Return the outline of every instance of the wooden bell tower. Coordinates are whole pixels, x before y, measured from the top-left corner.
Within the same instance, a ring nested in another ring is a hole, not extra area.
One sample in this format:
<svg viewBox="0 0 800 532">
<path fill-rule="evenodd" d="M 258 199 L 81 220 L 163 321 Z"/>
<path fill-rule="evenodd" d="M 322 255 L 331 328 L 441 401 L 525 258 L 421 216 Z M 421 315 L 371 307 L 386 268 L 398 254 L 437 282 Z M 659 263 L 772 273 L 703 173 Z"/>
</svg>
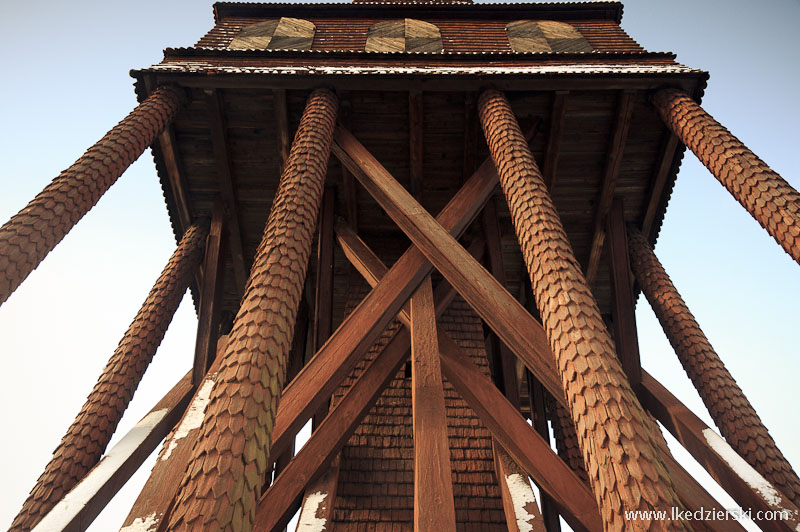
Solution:
<svg viewBox="0 0 800 532">
<path fill-rule="evenodd" d="M 679 64 L 673 54 L 646 51 L 620 28 L 622 5 L 616 2 L 480 4 L 459 0 L 325 4 L 214 4 L 215 26 L 193 47 L 166 50 L 162 63 L 133 72 L 140 105 L 0 229 L 0 305 L 149 145 L 153 152 L 178 246 L 12 525 L 11 531 L 84 530 L 143 459 L 164 440 L 154 470 L 123 525 L 124 532 L 182 530 L 279 531 L 299 509 L 298 531 L 559 531 L 561 518 L 575 530 L 742 530 L 735 520 L 691 520 L 687 512 L 726 510 L 669 454 L 658 420 L 742 506 L 778 517 L 757 519 L 763 530 L 788 531 L 800 528 L 800 481 L 703 332 L 653 251 L 685 147 L 690 149 L 796 262 L 800 262 L 800 194 L 699 106 L 708 74 Z M 187 287 L 197 303 L 198 325 L 193 368 L 116 447 L 106 448 Z M 710 428 L 641 366 L 633 305 L 641 290 L 717 426 Z M 294 438 L 310 418 L 315 430 L 303 445 Z"/>
</svg>

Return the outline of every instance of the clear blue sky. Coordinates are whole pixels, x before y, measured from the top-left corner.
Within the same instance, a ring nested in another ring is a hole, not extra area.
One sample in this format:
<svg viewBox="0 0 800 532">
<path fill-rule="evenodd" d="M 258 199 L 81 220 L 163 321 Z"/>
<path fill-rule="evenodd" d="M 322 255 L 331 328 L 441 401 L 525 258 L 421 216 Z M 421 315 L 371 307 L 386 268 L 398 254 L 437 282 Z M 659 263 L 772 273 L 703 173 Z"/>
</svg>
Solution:
<svg viewBox="0 0 800 532">
<path fill-rule="evenodd" d="M 148 150 L 0 310 L 0 346 L 6 379 L 0 390 L 0 414 L 5 436 L 0 443 L 0 470 L 5 480 L 0 488 L 0 527 L 11 521 L 175 246 L 152 160 Z M 77 2 L 63 3 L 35 1 L 6 5 L 0 24 L 0 51 L 4 72 L 0 88 L 0 184 L 0 223 L 5 221 L 136 105 L 128 70 L 159 62 L 163 47 L 191 45 L 213 25 L 211 4 L 204 1 Z M 797 337 L 799 321 L 800 269 L 692 156 L 687 153 L 656 251 L 696 317 L 789 459 L 800 468 L 800 432 L 794 407 L 800 367 Z M 800 58 L 800 4 L 797 0 L 673 2 L 626 1 L 622 27 L 650 51 L 675 51 L 681 63 L 708 70 L 712 74 L 703 105 L 796 188 L 800 188 L 797 125 L 800 111 L 796 96 Z M 124 432 L 190 367 L 196 320 L 187 297 L 119 429 Z M 638 314 L 643 365 L 710 423 L 645 301 L 640 299 Z M 146 475 L 137 475 L 94 526 L 95 531 L 118 528 Z"/>
</svg>

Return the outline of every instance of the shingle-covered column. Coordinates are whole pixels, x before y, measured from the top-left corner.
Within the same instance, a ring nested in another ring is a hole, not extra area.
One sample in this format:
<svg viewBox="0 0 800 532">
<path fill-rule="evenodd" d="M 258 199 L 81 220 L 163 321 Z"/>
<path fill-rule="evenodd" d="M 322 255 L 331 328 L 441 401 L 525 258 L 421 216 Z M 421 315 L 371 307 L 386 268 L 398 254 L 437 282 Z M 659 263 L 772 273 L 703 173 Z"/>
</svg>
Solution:
<svg viewBox="0 0 800 532">
<path fill-rule="evenodd" d="M 720 431 L 733 448 L 754 468 L 777 487 L 797 505 L 800 500 L 800 480 L 771 437 L 752 406 L 728 371 L 702 331 L 644 236 L 637 230 L 631 229 L 629 233 L 629 247 L 632 266 L 635 276 L 686 372 L 694 385 Z"/>
<path fill-rule="evenodd" d="M 163 338 L 174 314 L 202 259 L 207 229 L 204 225 L 194 225 L 188 229 L 106 366 L 81 410 L 65 435 L 10 528 L 11 532 L 27 531 L 34 527 L 46 513 L 98 463 L 110 440 L 141 379 Z"/>
<path fill-rule="evenodd" d="M 0 305 L 4 302 L 72 228 L 97 202 L 100 198 L 155 139 L 156 135 L 170 123 L 184 103 L 185 93 L 180 89 L 166 86 L 159 88 L 99 141 L 85 152 L 74 164 L 64 171 L 47 186 L 23 209 L 0 228 Z"/>
<path fill-rule="evenodd" d="M 248 531 L 252 528 L 267 466 L 273 424 L 291 347 L 295 319 L 301 296 L 325 178 L 337 106 L 336 97 L 328 90 L 321 89 L 313 92 L 309 98 L 282 174 L 264 234 L 253 264 L 243 301 L 234 323 L 196 445 L 192 451 L 189 464 L 169 519 L 169 531 L 208 530 Z"/>
<path fill-rule="evenodd" d="M 794 260 L 800 263 L 800 194 L 779 175 L 771 169 L 741 142 L 685 93 L 674 89 L 663 89 L 654 94 L 652 101 L 665 123 L 727 189 L 734 197 L 775 239 Z"/>
<path fill-rule="evenodd" d="M 557 212 L 505 95 L 495 90 L 486 90 L 479 99 L 479 112 L 485 135 L 500 178 L 531 280 L 535 298 L 553 352 L 592 488 L 607 531 L 622 530 L 628 527 L 658 530 L 684 530 L 682 522 L 663 520 L 626 522 L 625 511 L 660 509 L 669 512 L 671 507 L 681 507 L 677 495 L 659 455 L 656 428 L 647 417 L 635 397 L 614 351 L 613 342 L 603 322 L 599 310 L 573 253 Z"/>
</svg>

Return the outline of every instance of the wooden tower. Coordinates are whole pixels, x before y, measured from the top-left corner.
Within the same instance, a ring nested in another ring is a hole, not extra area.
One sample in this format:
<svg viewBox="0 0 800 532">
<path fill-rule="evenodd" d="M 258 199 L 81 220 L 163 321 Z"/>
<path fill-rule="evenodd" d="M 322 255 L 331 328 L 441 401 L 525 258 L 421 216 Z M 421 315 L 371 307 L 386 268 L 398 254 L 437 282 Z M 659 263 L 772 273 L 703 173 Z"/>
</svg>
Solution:
<svg viewBox="0 0 800 532">
<path fill-rule="evenodd" d="M 164 441 L 152 474 L 123 525 L 125 532 L 180 530 L 280 531 L 299 507 L 299 531 L 559 531 L 561 517 L 575 530 L 742 530 L 736 520 L 692 520 L 692 512 L 725 510 L 670 454 L 656 420 L 675 436 L 741 506 L 765 513 L 753 515 L 765 531 L 800 530 L 800 481 L 715 351 L 652 250 L 686 146 L 795 260 L 800 263 L 800 194 L 699 106 L 707 74 L 677 63 L 673 54 L 645 51 L 619 27 L 622 5 L 616 2 L 489 4 L 445 0 L 424 2 L 359 2 L 336 4 L 215 4 L 215 26 L 193 48 L 167 49 L 162 63 L 133 72 L 140 105 L 0 229 L 0 300 L 1 304 L 149 145 L 152 149 L 178 246 L 14 522 L 11 531 L 83 530 L 151 451 Z M 106 448 L 187 287 L 197 303 L 198 327 L 193 368 L 116 447 Z M 640 365 L 633 302 L 643 292 L 719 430 L 707 426 Z M 301 449 L 294 436 L 310 418 L 315 430 Z"/>
</svg>

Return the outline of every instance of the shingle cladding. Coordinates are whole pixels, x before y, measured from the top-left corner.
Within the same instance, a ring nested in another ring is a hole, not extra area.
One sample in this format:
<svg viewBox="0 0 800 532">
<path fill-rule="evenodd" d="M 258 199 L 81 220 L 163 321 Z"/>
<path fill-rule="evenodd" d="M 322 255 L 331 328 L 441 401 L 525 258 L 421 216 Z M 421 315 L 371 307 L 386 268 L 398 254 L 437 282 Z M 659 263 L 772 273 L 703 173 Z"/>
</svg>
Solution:
<svg viewBox="0 0 800 532">
<path fill-rule="evenodd" d="M 378 532 L 411 532 L 413 528 L 413 493 L 414 485 L 411 380 L 402 368 L 378 400 L 342 451 L 334 517 L 334 532 L 359 532 L 363 530 Z M 494 470 L 491 437 L 488 431 L 450 384 L 445 380 L 444 387 L 457 527 L 458 532 L 504 532 L 508 530 Z M 458 296 L 437 322 L 488 376 L 489 370 L 484 344 L 482 326 L 477 314 Z M 385 333 L 338 391 L 333 400 L 338 400 L 387 342 L 395 322 Z M 366 286 L 361 284 L 361 290 L 352 290 L 347 310 L 352 310 L 366 293 Z"/>
</svg>

